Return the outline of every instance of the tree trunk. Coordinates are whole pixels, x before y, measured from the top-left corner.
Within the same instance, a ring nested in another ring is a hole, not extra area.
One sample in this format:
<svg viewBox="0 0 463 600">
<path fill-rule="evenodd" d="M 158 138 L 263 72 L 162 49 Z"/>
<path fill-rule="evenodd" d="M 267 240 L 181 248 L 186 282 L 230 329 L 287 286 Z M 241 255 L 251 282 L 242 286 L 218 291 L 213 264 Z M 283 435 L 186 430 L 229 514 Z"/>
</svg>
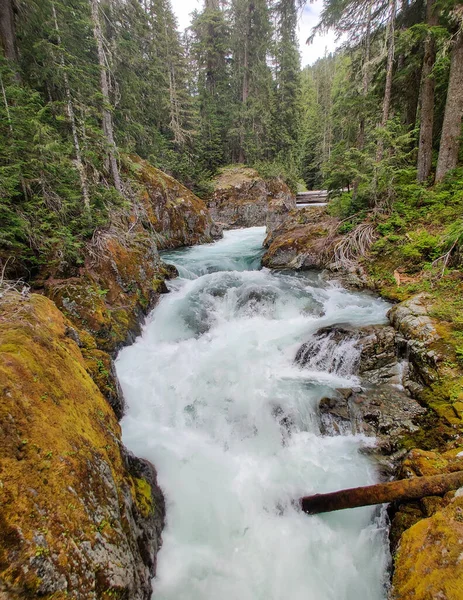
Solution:
<svg viewBox="0 0 463 600">
<path fill-rule="evenodd" d="M 451 62 L 450 73 L 443 126 L 441 137 L 438 161 L 436 173 L 436 182 L 442 181 L 447 172 L 457 167 L 460 144 L 461 130 L 463 111 L 463 32 L 459 31 L 451 55 Z"/>
<path fill-rule="evenodd" d="M 395 27 L 396 5 L 396 0 L 390 0 L 389 5 L 389 17 L 386 36 L 388 52 L 387 56 L 386 79 L 383 101 L 382 117 L 380 125 L 383 129 L 386 125 L 390 115 L 390 111 L 392 90 L 392 83 L 393 69 L 395 50 Z M 378 142 L 376 161 L 381 162 L 383 155 L 383 142 L 380 138 Z"/>
<path fill-rule="evenodd" d="M 117 163 L 116 154 L 117 151 L 114 139 L 114 133 L 112 115 L 108 107 L 110 107 L 109 88 L 108 77 L 106 65 L 106 59 L 104 51 L 103 36 L 99 16 L 99 11 L 98 0 L 90 0 L 93 25 L 93 31 L 97 47 L 99 65 L 100 69 L 100 82 L 103 99 L 102 121 L 103 129 L 108 145 L 110 167 L 114 185 L 118 192 L 122 194 L 122 187 Z"/>
<path fill-rule="evenodd" d="M 431 476 L 425 476 L 362 487 L 352 488 L 335 492 L 304 497 L 300 499 L 301 509 L 308 514 L 314 514 L 364 506 L 387 503 L 395 501 L 407 501 L 422 498 L 428 496 L 442 496 L 451 490 L 457 489 L 463 486 L 463 470 L 454 473 Z"/>
<path fill-rule="evenodd" d="M 4 86 L 2 76 L 0 72 L 0 85 L 2 93 L 3 103 L 4 103 L 8 126 L 11 134 L 13 134 L 13 128 L 10 110 L 9 107 L 8 100 L 6 95 L 6 91 Z"/>
<path fill-rule="evenodd" d="M 417 178 L 420 183 L 426 182 L 431 172 L 432 164 L 432 148 L 433 134 L 434 112 L 434 97 L 435 81 L 433 70 L 436 58 L 436 45 L 433 32 L 428 32 L 425 45 L 422 73 L 421 96 L 421 106 L 420 133 L 418 150 L 417 169 Z M 427 25 L 430 27 L 438 25 L 438 13 L 435 9 L 435 0 L 427 0 Z"/>
<path fill-rule="evenodd" d="M 362 94 L 364 101 L 364 105 L 361 114 L 357 139 L 357 147 L 359 151 L 363 151 L 365 144 L 365 120 L 366 100 L 368 95 L 370 79 L 370 75 L 369 71 L 370 67 L 371 49 L 371 26 L 373 1 L 370 1 L 368 7 L 367 20 L 367 24 L 365 36 L 365 45 L 363 61 Z M 360 182 L 358 176 L 353 182 L 353 199 L 356 199 Z"/>
<path fill-rule="evenodd" d="M 88 211 L 90 208 L 90 200 L 85 169 L 83 164 L 79 140 L 74 109 L 68 75 L 65 69 L 65 65 L 63 52 L 61 50 L 61 37 L 57 17 L 56 10 L 54 2 L 52 2 L 52 10 L 60 55 L 60 61 L 63 72 L 63 76 L 67 103 L 67 110 L 71 126 L 73 140 L 76 159 L 76 164 L 80 179 L 81 185 L 81 189 L 85 207 Z"/>
<path fill-rule="evenodd" d="M 368 95 L 370 79 L 370 69 L 371 47 L 371 30 L 372 10 L 373 2 L 370 2 L 368 8 L 366 33 L 365 34 L 365 46 L 363 63 L 362 94 L 363 98 L 366 99 Z M 365 142 L 365 116 L 362 111 L 359 128 L 359 132 L 357 140 L 357 147 L 359 150 L 363 150 Z"/>
<path fill-rule="evenodd" d="M 6 58 L 13 63 L 18 63 L 18 56 L 14 21 L 13 0 L 0 0 L 0 40 Z"/>
</svg>

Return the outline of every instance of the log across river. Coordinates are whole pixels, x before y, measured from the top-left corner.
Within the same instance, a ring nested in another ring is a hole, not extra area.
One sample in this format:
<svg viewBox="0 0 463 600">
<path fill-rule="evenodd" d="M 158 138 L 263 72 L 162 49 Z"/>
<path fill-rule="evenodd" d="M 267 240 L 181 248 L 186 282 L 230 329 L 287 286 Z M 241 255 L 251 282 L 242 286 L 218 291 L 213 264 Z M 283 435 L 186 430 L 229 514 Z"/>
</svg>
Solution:
<svg viewBox="0 0 463 600">
<path fill-rule="evenodd" d="M 428 496 L 442 496 L 451 490 L 455 490 L 463 486 L 463 470 L 454 473 L 419 477 L 342 490 L 325 494 L 318 494 L 301 498 L 300 502 L 302 510 L 309 514 L 315 514 L 378 504 L 419 499 Z"/>
<path fill-rule="evenodd" d="M 356 350 L 350 339 L 338 350 L 353 360 L 331 361 L 329 352 L 305 369 L 294 363 L 297 351 L 319 328 L 341 323 L 360 325 L 385 323 L 389 304 L 370 295 L 350 292 L 333 283 L 327 283 L 315 272 L 275 272 L 260 268 L 264 227 L 225 232 L 223 241 L 164 254 L 164 260 L 176 264 L 181 277 L 169 282 L 170 294 L 165 294 L 147 320 L 141 338 L 120 352 L 116 365 L 128 407 L 121 423 L 124 443 L 137 454 L 155 463 L 167 506 L 167 518 L 154 586 L 154 600 L 386 600 L 389 558 L 386 524 L 379 509 L 370 507 L 309 517 L 293 501 L 306 495 L 379 483 L 376 468 L 362 448 L 375 440 L 353 435 L 321 436 L 319 426 L 318 405 L 321 398 L 360 383 L 353 371 Z"/>
</svg>

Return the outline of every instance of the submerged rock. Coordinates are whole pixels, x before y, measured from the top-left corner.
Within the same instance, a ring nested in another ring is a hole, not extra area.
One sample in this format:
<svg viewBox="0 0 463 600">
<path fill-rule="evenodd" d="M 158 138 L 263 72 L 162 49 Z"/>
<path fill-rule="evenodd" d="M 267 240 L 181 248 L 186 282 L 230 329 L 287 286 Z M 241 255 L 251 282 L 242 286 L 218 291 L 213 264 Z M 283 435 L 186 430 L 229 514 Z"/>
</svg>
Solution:
<svg viewBox="0 0 463 600">
<path fill-rule="evenodd" d="M 225 167 L 214 183 L 214 191 L 208 199 L 207 204 L 213 219 L 228 228 L 262 226 L 266 225 L 268 231 L 272 231 L 282 223 L 290 210 L 296 207 L 295 197 L 285 183 L 279 178 L 263 179 L 256 170 L 241 166 Z"/>
<path fill-rule="evenodd" d="M 113 597 L 147 600 L 151 597 L 151 578 L 155 575 L 156 554 L 160 545 L 164 513 L 162 494 L 156 483 L 156 471 L 147 463 L 127 456 L 120 441 L 120 428 L 114 412 L 90 376 L 84 349 L 92 350 L 88 333 L 76 330 L 49 299 L 33 294 L 27 300 L 13 293 L 3 296 L 0 310 L 0 417 L 1 471 L 0 568 L 0 590 L 2 597 L 15 600 L 42 597 L 88 600 Z"/>
</svg>

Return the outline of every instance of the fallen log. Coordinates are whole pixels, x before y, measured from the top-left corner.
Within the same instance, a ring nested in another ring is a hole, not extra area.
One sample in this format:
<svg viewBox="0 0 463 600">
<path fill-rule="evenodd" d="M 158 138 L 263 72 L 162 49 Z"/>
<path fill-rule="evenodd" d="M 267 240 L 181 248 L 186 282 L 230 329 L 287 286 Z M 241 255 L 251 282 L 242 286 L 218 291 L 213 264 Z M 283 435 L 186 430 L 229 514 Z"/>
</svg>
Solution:
<svg viewBox="0 0 463 600">
<path fill-rule="evenodd" d="M 342 490 L 334 492 L 303 497 L 300 500 L 302 510 L 309 514 L 314 514 L 364 506 L 387 503 L 395 501 L 405 501 L 418 499 L 428 496 L 443 496 L 449 491 L 463 487 L 463 470 L 454 473 L 419 477 Z"/>
</svg>

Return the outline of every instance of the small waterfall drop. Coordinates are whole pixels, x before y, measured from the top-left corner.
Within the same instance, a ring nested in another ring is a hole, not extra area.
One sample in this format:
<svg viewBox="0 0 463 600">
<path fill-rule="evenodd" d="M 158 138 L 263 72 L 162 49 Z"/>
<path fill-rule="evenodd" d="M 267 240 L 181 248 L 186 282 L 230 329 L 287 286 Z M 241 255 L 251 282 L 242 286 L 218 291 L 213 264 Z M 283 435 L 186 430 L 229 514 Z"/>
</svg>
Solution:
<svg viewBox="0 0 463 600">
<path fill-rule="evenodd" d="M 259 268 L 264 227 L 226 232 L 223 241 L 164 254 L 164 260 L 175 263 L 181 276 L 169 283 L 170 289 L 148 319 L 141 337 L 118 355 L 117 370 L 129 408 L 122 422 L 124 443 L 135 453 L 154 462 L 167 502 L 167 520 L 152 597 L 156 600 L 382 600 L 386 599 L 385 579 L 389 559 L 384 527 L 374 507 L 310 517 L 300 512 L 292 501 L 303 495 L 376 482 L 376 468 L 358 448 L 372 441 L 353 435 L 320 436 L 318 402 L 338 389 L 359 384 L 352 367 L 355 361 L 354 341 L 333 349 L 333 338 L 313 336 L 319 329 L 341 323 L 364 324 L 384 323 L 388 306 L 384 301 L 325 283 L 317 273 L 272 272 Z M 298 349 L 307 340 L 313 346 L 304 369 L 294 361 Z"/>
</svg>

